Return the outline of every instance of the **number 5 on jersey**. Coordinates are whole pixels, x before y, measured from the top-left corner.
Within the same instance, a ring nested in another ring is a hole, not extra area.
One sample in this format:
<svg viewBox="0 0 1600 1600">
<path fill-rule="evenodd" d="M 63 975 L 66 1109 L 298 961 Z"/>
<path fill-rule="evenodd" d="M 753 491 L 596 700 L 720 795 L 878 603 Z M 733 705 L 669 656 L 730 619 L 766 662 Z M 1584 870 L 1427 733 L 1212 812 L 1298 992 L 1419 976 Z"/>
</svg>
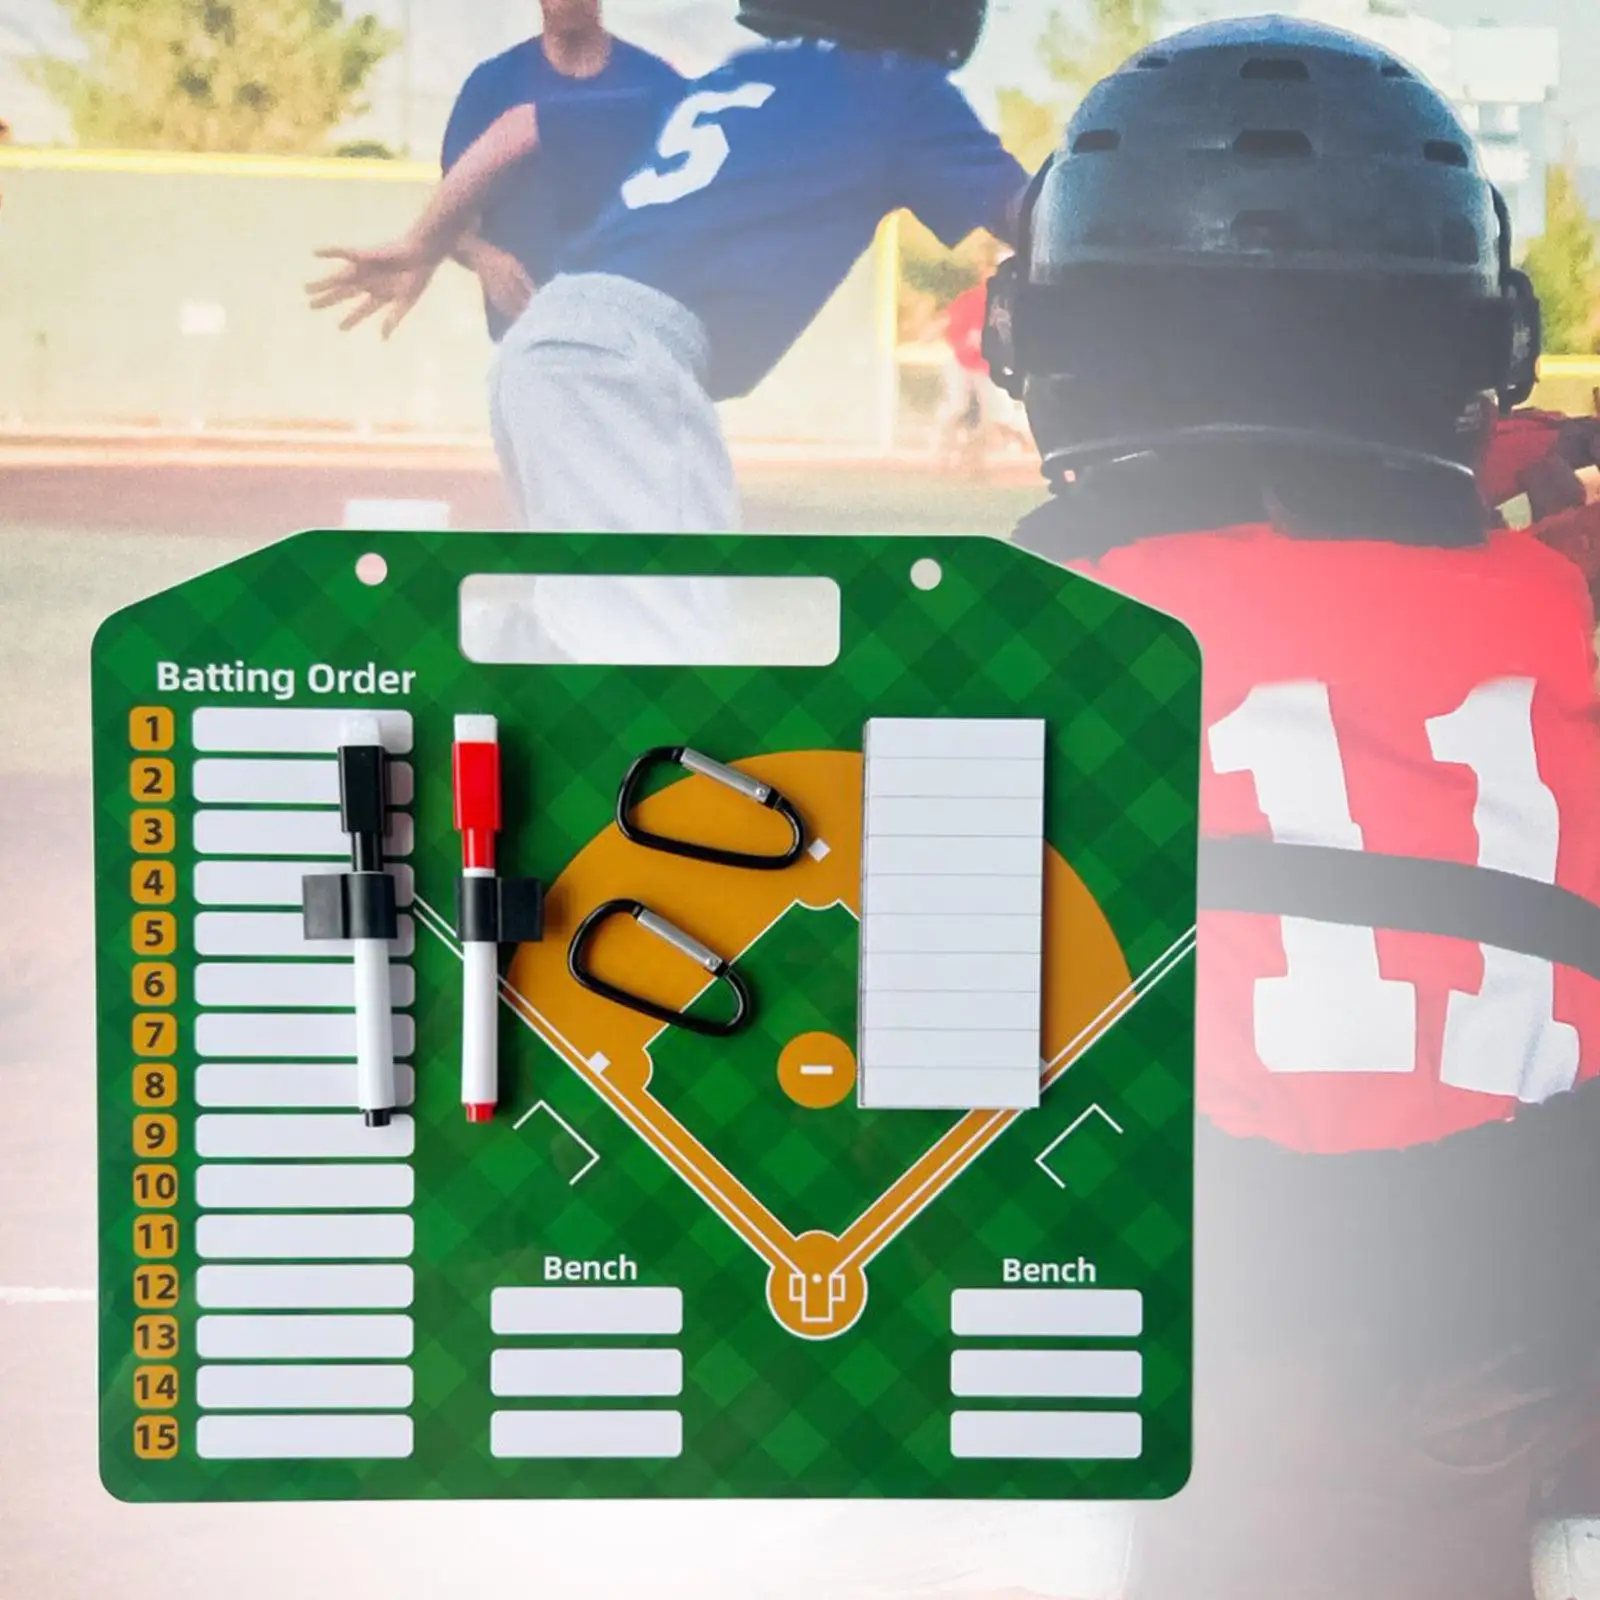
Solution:
<svg viewBox="0 0 1600 1600">
<path fill-rule="evenodd" d="M 763 107 L 776 91 L 774 84 L 749 83 L 726 92 L 704 91 L 691 95 L 681 103 L 666 124 L 656 147 L 660 162 L 683 162 L 667 171 L 655 166 L 644 167 L 624 184 L 620 196 L 630 210 L 673 203 L 710 186 L 730 157 L 731 145 L 718 120 L 725 112 L 737 109 L 754 110 Z"/>
</svg>

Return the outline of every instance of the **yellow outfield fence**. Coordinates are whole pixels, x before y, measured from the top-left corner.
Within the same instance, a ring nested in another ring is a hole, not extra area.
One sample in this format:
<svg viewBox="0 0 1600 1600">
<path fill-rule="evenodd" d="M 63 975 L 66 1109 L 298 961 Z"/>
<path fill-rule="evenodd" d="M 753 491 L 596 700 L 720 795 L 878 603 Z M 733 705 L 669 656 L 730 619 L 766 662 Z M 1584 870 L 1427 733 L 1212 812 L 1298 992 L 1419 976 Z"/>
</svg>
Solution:
<svg viewBox="0 0 1600 1600">
<path fill-rule="evenodd" d="M 0 158 L 0 426 L 32 434 L 133 428 L 226 433 L 265 428 L 486 437 L 486 371 L 490 354 L 476 284 L 466 272 L 449 267 L 392 342 L 383 343 L 371 327 L 341 336 L 336 315 L 309 311 L 302 286 L 325 268 L 313 255 L 318 246 L 379 243 L 406 228 L 437 178 L 427 165 L 383 161 L 6 147 Z M 895 334 L 896 231 L 891 225 L 767 384 L 725 410 L 735 445 L 778 445 L 845 456 L 885 454 L 892 448 L 899 419 Z"/>
<path fill-rule="evenodd" d="M 1531 403 L 1545 408 L 1574 415 L 1600 414 L 1600 356 L 1546 356 L 1541 363 L 1539 384 Z"/>
</svg>

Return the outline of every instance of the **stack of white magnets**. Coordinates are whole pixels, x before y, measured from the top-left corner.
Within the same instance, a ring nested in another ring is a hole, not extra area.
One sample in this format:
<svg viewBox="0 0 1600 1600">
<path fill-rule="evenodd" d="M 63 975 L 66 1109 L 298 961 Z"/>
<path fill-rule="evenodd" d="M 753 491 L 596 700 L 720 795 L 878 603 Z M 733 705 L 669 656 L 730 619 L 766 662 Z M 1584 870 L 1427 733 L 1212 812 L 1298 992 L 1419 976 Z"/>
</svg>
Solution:
<svg viewBox="0 0 1600 1600">
<path fill-rule="evenodd" d="M 873 719 L 866 728 L 860 1020 L 860 1104 L 864 1109 L 1021 1110 L 1039 1105 L 1041 1064 L 1045 723 L 1029 719 Z"/>
</svg>

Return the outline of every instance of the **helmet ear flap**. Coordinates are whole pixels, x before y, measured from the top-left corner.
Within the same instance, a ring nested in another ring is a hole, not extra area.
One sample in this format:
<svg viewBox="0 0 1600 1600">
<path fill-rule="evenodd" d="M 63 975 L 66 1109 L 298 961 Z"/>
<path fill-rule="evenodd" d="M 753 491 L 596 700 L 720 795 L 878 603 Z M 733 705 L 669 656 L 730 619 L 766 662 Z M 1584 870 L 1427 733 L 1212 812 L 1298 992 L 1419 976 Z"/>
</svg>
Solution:
<svg viewBox="0 0 1600 1600">
<path fill-rule="evenodd" d="M 994 383 L 1013 399 L 1020 400 L 1024 397 L 1025 375 L 1019 362 L 1017 330 L 1018 318 L 1031 282 L 1033 262 L 1033 222 L 1038 200 L 1056 159 L 1053 154 L 1033 177 L 1023 197 L 1019 216 L 1016 254 L 999 265 L 988 284 L 983 353 Z"/>
<path fill-rule="evenodd" d="M 1525 272 L 1512 268 L 1505 275 L 1503 290 L 1508 303 L 1509 345 L 1505 379 L 1498 394 L 1502 413 L 1507 413 L 1530 400 L 1538 381 L 1540 357 L 1542 353 L 1542 314 L 1535 287 Z"/>
<path fill-rule="evenodd" d="M 1019 297 L 1024 286 L 1024 262 L 1020 254 L 1002 262 L 989 280 L 982 351 L 994 383 L 1013 399 L 1022 399 L 1024 390 L 1024 379 L 1018 367 L 1016 340 L 1016 316 Z"/>
<path fill-rule="evenodd" d="M 1538 381 L 1538 370 L 1542 349 L 1542 315 L 1537 293 L 1529 276 L 1513 266 L 1513 224 L 1508 204 L 1498 187 L 1492 187 L 1491 192 L 1498 228 L 1498 254 L 1504 317 L 1497 394 L 1502 415 L 1529 401 Z"/>
</svg>

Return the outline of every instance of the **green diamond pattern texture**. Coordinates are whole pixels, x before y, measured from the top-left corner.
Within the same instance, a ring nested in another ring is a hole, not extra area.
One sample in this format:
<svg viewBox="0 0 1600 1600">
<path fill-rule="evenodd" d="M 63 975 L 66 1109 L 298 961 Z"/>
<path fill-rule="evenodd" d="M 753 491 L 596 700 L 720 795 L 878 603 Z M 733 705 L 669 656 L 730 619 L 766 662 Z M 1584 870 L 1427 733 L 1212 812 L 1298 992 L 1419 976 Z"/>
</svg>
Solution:
<svg viewBox="0 0 1600 1600">
<path fill-rule="evenodd" d="M 196 1455 L 195 1036 L 190 712 L 204 704 L 275 704 L 271 698 L 157 692 L 157 662 L 293 668 L 301 705 L 353 703 L 307 691 L 313 664 L 415 670 L 414 713 L 418 894 L 450 917 L 460 849 L 451 816 L 449 748 L 457 711 L 491 711 L 501 719 L 507 823 L 502 870 L 552 879 L 609 822 L 627 763 L 646 747 L 688 742 L 727 761 L 802 748 L 857 750 L 869 716 L 1044 717 L 1050 729 L 1046 834 L 1104 909 L 1135 975 L 1148 971 L 1194 927 L 1200 711 L 1200 653 L 1180 623 L 1061 569 L 990 539 L 503 536 L 321 533 L 302 535 L 116 614 L 94 642 L 102 1476 L 114 1494 L 137 1501 L 539 1497 L 1154 1498 L 1178 1491 L 1190 1458 L 1193 1099 L 1193 956 L 1180 962 L 870 1266 L 867 1312 L 846 1335 L 814 1343 L 787 1334 L 766 1306 L 766 1265 L 535 1036 L 504 1018 L 500 1118 L 488 1129 L 466 1126 L 458 1102 L 459 964 L 442 942 L 417 929 L 414 1454 L 396 1462 L 217 1462 Z M 677 1032 L 657 1044 L 657 1090 L 664 1104 L 794 1232 L 843 1229 L 956 1120 L 946 1115 L 803 1111 L 781 1096 L 774 1069 L 783 1044 L 806 1030 L 855 1036 L 857 928 L 849 913 L 792 910 L 746 959 L 762 1003 L 756 1027 L 728 1045 Z M 603 1260 L 626 1252 L 646 1282 L 683 1288 L 683 1335 L 623 1341 L 683 1352 L 682 1411 L 685 1451 L 672 1461 L 503 1461 L 490 1455 L 490 1353 L 503 1344 L 489 1330 L 492 1289 L 540 1283 L 544 1255 Z M 492 572 L 831 576 L 842 594 L 842 655 L 827 670 L 479 666 L 459 653 L 456 596 L 463 577 Z M 1002 1260 L 1094 1262 L 1097 1287 L 1138 1289 L 1144 1296 L 1143 1393 L 1137 1402 L 1070 1402 L 1077 1409 L 1137 1407 L 1144 1445 L 1135 1461 L 1001 1462 L 953 1459 L 949 1418 L 958 1405 L 1031 1407 L 1039 1402 L 955 1402 L 950 1389 L 952 1291 L 1000 1286 Z M 129 710 L 152 704 L 177 713 L 177 965 L 180 1281 L 176 1457 L 135 1457 L 133 1102 Z M 542 1101 L 601 1156 L 574 1185 L 587 1156 L 553 1116 L 512 1125 Z M 1034 1159 L 1096 1104 L 1123 1130 L 1092 1118 L 1040 1168 Z M 367 588 L 353 567 L 370 550 L 388 562 L 387 581 Z M 944 578 L 928 593 L 910 583 L 913 562 L 933 556 Z"/>
</svg>

